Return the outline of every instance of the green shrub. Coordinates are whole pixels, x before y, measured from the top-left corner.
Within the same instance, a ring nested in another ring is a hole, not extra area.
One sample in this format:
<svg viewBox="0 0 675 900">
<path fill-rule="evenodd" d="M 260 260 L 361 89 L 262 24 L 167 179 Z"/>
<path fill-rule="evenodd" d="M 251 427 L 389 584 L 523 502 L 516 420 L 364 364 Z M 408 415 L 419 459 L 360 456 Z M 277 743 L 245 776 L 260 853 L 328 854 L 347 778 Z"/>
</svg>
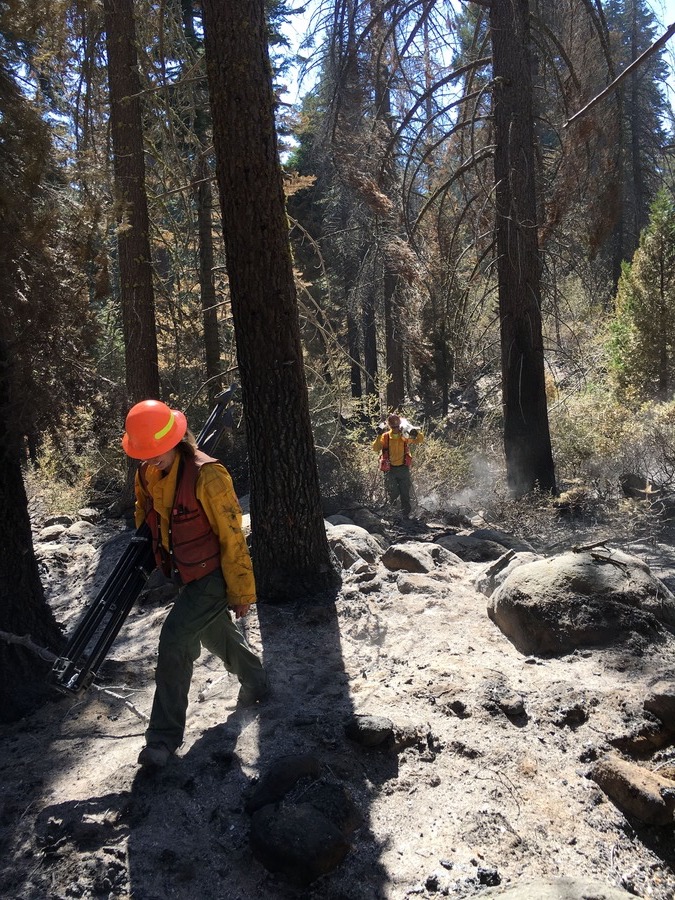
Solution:
<svg viewBox="0 0 675 900">
<path fill-rule="evenodd" d="M 47 436 L 44 441 L 36 464 L 27 465 L 24 472 L 24 481 L 28 498 L 32 505 L 39 507 L 43 515 L 73 514 L 79 509 L 89 504 L 94 496 L 106 495 L 112 499 L 123 489 L 125 474 L 125 458 L 121 448 L 112 447 L 103 452 L 93 446 L 93 442 L 80 446 L 71 438 L 66 438 L 58 448 Z"/>
</svg>

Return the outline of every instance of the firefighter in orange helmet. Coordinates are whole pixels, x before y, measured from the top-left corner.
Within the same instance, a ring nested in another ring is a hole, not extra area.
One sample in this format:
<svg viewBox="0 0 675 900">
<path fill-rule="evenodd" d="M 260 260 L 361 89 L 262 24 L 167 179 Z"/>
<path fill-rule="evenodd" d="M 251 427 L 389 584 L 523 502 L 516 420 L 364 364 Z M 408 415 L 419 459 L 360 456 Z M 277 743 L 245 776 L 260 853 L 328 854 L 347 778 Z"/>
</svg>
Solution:
<svg viewBox="0 0 675 900">
<path fill-rule="evenodd" d="M 145 521 L 150 528 L 157 565 L 181 588 L 160 632 L 155 694 L 145 743 L 138 760 L 142 766 L 163 766 L 182 743 L 193 665 L 204 647 L 222 660 L 227 670 L 237 675 L 241 685 L 237 702 L 248 706 L 263 699 L 269 691 L 267 672 L 231 619 L 245 616 L 256 599 L 252 565 L 242 527 L 241 510 L 228 472 L 220 462 L 199 451 L 184 414 L 157 400 L 145 400 L 133 406 L 127 415 L 122 445 L 128 456 L 141 461 L 135 477 L 135 519 L 137 527 Z"/>
</svg>

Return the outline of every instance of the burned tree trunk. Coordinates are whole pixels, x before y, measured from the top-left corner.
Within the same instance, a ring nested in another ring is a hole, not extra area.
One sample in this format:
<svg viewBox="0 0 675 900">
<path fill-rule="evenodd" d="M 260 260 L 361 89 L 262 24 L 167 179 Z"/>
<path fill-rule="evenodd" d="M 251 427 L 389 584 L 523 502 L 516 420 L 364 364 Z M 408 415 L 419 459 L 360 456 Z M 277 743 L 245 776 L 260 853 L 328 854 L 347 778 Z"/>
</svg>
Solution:
<svg viewBox="0 0 675 900">
<path fill-rule="evenodd" d="M 298 309 L 274 119 L 274 102 L 268 53 L 264 0 L 207 0 L 203 3 L 206 52 L 218 180 L 251 471 L 251 510 L 254 565 L 259 597 L 280 600 L 301 595 L 310 596 L 335 584 L 338 580 L 325 533 L 300 336 Z"/>
<path fill-rule="evenodd" d="M 145 188 L 145 171 L 141 106 L 141 86 L 137 61 L 133 0 L 104 0 L 111 127 L 116 203 L 117 237 L 126 370 L 126 383 L 129 400 L 134 403 L 142 398 L 159 398 L 159 377 L 147 199 Z"/>
<path fill-rule="evenodd" d="M 497 264 L 501 343 L 504 438 L 508 486 L 515 495 L 521 495 L 538 486 L 541 490 L 555 492 L 556 488 L 546 401 L 541 311 L 541 262 L 538 244 L 531 65 L 529 50 L 529 0 L 491 0 L 490 15 L 494 81 L 493 92 L 496 149 L 494 164 L 495 177 Z"/>
<path fill-rule="evenodd" d="M 20 465 L 20 443 L 14 425 L 18 418 L 12 404 L 10 391 L 11 371 L 7 342 L 0 337 L 0 427 L 3 437 L 0 447 L 0 543 L 4 551 L 0 554 L 0 630 L 20 636 L 30 636 L 36 644 L 58 650 L 62 637 L 52 613 L 45 599 L 34 554 L 27 501 Z M 22 647 L 0 642 L 0 677 L 2 685 L 2 702 L 0 706 L 0 721 L 10 721 L 20 718 L 45 699 L 50 694 L 45 681 L 50 665 Z"/>
</svg>

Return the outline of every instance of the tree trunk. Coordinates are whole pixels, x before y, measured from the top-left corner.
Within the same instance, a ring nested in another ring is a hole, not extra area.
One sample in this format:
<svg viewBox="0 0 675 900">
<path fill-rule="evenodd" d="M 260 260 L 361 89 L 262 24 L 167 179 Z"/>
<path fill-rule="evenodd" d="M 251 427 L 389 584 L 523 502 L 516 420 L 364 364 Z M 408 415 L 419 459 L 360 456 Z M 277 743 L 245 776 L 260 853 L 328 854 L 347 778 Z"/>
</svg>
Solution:
<svg viewBox="0 0 675 900">
<path fill-rule="evenodd" d="M 537 486 L 542 490 L 556 492 L 546 401 L 541 313 L 541 262 L 538 248 L 531 69 L 529 59 L 529 0 L 493 0 L 490 6 L 490 23 L 493 54 L 495 138 L 495 180 L 498 293 L 501 325 L 501 342 L 504 437 L 508 486 L 518 497 Z"/>
<path fill-rule="evenodd" d="M 300 337 L 298 310 L 274 120 L 274 101 L 267 45 L 264 0 L 205 0 L 203 5 L 206 53 L 218 181 L 251 472 L 252 553 L 259 597 L 273 601 L 311 595 L 336 585 L 339 581 L 325 533 Z"/>
<path fill-rule="evenodd" d="M 198 265 L 204 339 L 205 364 L 209 398 L 212 404 L 223 387 L 217 309 L 214 272 L 213 217 L 212 213 L 213 197 L 211 182 L 212 176 L 208 161 L 208 124 L 206 95 L 202 98 L 200 90 L 196 103 L 194 132 L 199 146 L 193 191 L 197 214 L 199 246 L 199 260 Z M 200 53 L 201 43 L 194 26 L 194 8 L 192 0 L 181 0 L 182 18 L 187 41 L 196 53 Z"/>
<path fill-rule="evenodd" d="M 386 393 L 386 402 L 389 410 L 399 409 L 403 404 L 405 396 L 405 370 L 403 320 L 398 277 L 389 260 L 387 244 L 396 234 L 396 222 L 384 220 L 380 224 L 383 257 L 382 274 L 382 285 L 386 371 L 387 376 Z M 392 108 L 389 67 L 383 62 L 388 50 L 387 43 L 390 39 L 383 8 L 379 1 L 371 4 L 373 23 L 373 56 L 372 63 L 375 75 L 374 93 L 376 130 L 383 144 L 389 144 L 392 134 Z M 379 186 L 385 196 L 390 198 L 395 194 L 396 178 L 394 153 L 391 149 L 389 158 L 383 160 Z"/>
<path fill-rule="evenodd" d="M 377 391 L 377 378 L 378 374 L 377 353 L 377 330 L 376 325 L 374 288 L 370 284 L 366 289 L 366 295 L 363 300 L 362 313 L 362 321 L 364 353 L 365 387 L 366 395 L 374 395 Z"/>
<path fill-rule="evenodd" d="M 627 119 L 629 125 L 631 137 L 631 164 L 634 211 L 632 243 L 626 258 L 631 258 L 639 244 L 640 234 L 649 221 L 649 201 L 644 177 L 643 164 L 643 151 L 641 146 L 640 133 L 644 126 L 641 118 L 640 84 L 645 75 L 638 70 L 634 70 L 630 77 L 630 106 Z M 636 1 L 632 0 L 630 8 L 631 20 L 631 64 L 640 56 Z"/>
<path fill-rule="evenodd" d="M 20 440 L 13 427 L 17 418 L 10 399 L 10 366 L 7 343 L 0 337 L 0 426 L 3 436 L 0 447 L 0 542 L 2 549 L 0 556 L 0 630 L 21 636 L 29 635 L 36 644 L 58 651 L 62 642 L 60 631 L 44 596 L 35 559 L 27 502 L 20 465 Z M 21 647 L 0 642 L 0 678 L 2 685 L 2 702 L 0 706 L 0 721 L 6 722 L 16 720 L 38 706 L 51 692 L 44 680 L 51 666 Z"/>
<path fill-rule="evenodd" d="M 343 295 L 343 301 L 346 312 L 347 335 L 348 351 L 350 359 L 350 375 L 351 397 L 359 400 L 362 396 L 361 373 L 361 357 L 358 337 L 359 335 L 357 324 L 354 314 L 350 307 L 349 289 L 345 287 Z"/>
<path fill-rule="evenodd" d="M 160 392 L 147 200 L 146 192 L 141 103 L 140 98 L 141 86 L 137 62 L 133 0 L 104 0 L 111 128 L 116 200 L 117 236 L 128 399 L 133 403 L 145 398 L 158 398 Z"/>
<path fill-rule="evenodd" d="M 390 410 L 398 409 L 403 405 L 405 397 L 404 361 L 401 312 L 397 296 L 397 289 L 398 277 L 391 269 L 385 259 L 383 281 L 385 336 L 385 349 L 387 364 L 387 382 L 386 391 L 387 405 Z"/>
<path fill-rule="evenodd" d="M 196 196 L 199 242 L 199 277 L 204 338 L 206 376 L 208 385 L 208 395 L 212 402 L 223 387 L 217 308 L 217 301 L 214 276 L 214 259 L 212 210 L 213 194 L 211 186 L 211 173 L 206 156 L 206 145 L 205 136 L 196 131 L 201 149 L 196 174 Z"/>
</svg>

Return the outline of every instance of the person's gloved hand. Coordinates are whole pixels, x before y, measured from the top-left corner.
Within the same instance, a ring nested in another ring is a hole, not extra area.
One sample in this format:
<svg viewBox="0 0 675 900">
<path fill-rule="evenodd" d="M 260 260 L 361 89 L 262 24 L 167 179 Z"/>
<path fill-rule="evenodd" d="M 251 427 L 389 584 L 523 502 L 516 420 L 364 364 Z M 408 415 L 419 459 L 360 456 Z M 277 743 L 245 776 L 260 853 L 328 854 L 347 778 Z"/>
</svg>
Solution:
<svg viewBox="0 0 675 900">
<path fill-rule="evenodd" d="M 378 435 L 380 435 L 384 433 L 388 430 L 388 426 L 387 423 L 383 422 L 379 423 L 377 427 L 377 431 Z"/>
<path fill-rule="evenodd" d="M 410 437 L 414 439 L 418 436 L 418 429 L 412 428 L 409 433 Z"/>
</svg>

